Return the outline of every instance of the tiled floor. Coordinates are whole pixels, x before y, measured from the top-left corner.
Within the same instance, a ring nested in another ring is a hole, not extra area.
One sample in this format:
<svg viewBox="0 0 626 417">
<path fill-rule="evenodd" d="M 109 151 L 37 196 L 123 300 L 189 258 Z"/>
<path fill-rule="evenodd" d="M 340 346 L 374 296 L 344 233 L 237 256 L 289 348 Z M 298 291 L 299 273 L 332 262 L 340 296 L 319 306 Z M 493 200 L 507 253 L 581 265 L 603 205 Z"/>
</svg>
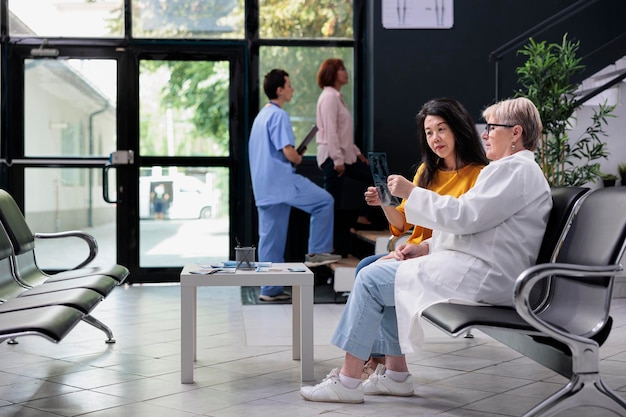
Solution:
<svg viewBox="0 0 626 417">
<path fill-rule="evenodd" d="M 290 330 L 290 305 L 241 306 L 239 288 L 199 288 L 198 315 L 199 340 L 195 384 L 180 384 L 180 318 L 179 286 L 173 285 L 120 287 L 95 310 L 94 315 L 111 327 L 117 340 L 117 344 L 105 345 L 103 333 L 81 322 L 62 343 L 56 345 L 37 337 L 23 337 L 18 345 L 0 344 L 0 416 L 79 416 L 185 417 L 198 416 L 301 417 L 322 415 L 326 417 L 367 416 L 459 416 L 474 417 L 519 416 L 563 384 L 564 379 L 476 331 L 474 339 L 451 339 L 433 328 L 428 330 L 429 341 L 422 352 L 408 357 L 415 380 L 415 396 L 406 398 L 366 397 L 366 404 L 350 405 L 306 402 L 297 394 L 301 384 L 299 362 L 291 361 Z M 616 299 L 613 305 L 615 328 L 603 349 L 603 370 L 608 384 L 626 397 L 626 299 Z M 331 368 L 341 365 L 343 353 L 328 342 L 344 305 L 315 305 L 315 375 L 320 381 Z M 605 416 L 600 410 L 580 409 L 580 416 Z"/>
</svg>

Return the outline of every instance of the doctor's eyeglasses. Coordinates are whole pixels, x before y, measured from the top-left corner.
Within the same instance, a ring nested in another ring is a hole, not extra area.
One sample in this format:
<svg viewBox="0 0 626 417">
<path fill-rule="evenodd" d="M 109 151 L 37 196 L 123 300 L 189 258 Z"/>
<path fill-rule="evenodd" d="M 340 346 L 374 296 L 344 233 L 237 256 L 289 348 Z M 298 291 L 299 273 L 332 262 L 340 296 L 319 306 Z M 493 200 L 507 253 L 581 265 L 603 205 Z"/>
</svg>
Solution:
<svg viewBox="0 0 626 417">
<path fill-rule="evenodd" d="M 515 125 L 502 124 L 494 123 L 487 123 L 485 129 L 485 133 L 486 131 L 488 135 L 495 127 L 500 127 L 511 128 L 515 126 Z"/>
</svg>

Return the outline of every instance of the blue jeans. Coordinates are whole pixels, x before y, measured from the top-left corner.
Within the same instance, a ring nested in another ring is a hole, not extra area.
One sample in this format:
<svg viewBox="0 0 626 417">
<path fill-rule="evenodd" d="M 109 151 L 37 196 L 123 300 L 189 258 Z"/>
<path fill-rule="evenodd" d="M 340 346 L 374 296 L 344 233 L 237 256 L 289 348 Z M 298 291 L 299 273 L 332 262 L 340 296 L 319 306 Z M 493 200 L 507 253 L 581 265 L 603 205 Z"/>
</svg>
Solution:
<svg viewBox="0 0 626 417">
<path fill-rule="evenodd" d="M 370 357 L 371 351 L 386 355 L 397 356 L 403 355 L 399 344 L 394 292 L 395 282 L 395 275 L 400 262 L 393 260 L 385 260 L 370 264 L 362 269 L 357 275 L 354 286 L 338 325 L 331 340 L 334 345 L 356 357 L 365 361 Z"/>
<path fill-rule="evenodd" d="M 369 265 L 377 261 L 382 257 L 387 255 L 387 253 L 382 253 L 384 254 L 378 254 L 372 255 L 362 259 L 357 265 L 355 271 L 355 277 L 359 272 L 360 270 Z M 379 353 L 373 353 L 369 356 L 374 357 L 383 357 L 385 356 Z"/>
<path fill-rule="evenodd" d="M 384 254 L 377 254 L 366 257 L 361 260 L 357 265 L 355 269 L 355 277 L 360 271 L 360 270 L 369 265 L 375 262 L 382 257 L 387 255 L 387 253 L 382 253 Z"/>
</svg>

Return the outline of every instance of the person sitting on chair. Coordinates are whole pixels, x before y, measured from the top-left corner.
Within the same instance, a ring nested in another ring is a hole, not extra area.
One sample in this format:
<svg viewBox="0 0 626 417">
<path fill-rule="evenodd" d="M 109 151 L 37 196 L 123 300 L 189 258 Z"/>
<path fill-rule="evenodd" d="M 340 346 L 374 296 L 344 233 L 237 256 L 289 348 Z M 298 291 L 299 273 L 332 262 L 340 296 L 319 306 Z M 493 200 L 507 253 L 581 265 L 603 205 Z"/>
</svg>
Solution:
<svg viewBox="0 0 626 417">
<path fill-rule="evenodd" d="M 532 102 L 524 97 L 500 101 L 484 110 L 483 115 L 487 123 L 483 136 L 487 156 L 492 162 L 481 171 L 473 188 L 458 197 L 442 195 L 421 187 L 398 175 L 390 175 L 387 183 L 392 194 L 407 200 L 405 208 L 408 221 L 434 230 L 432 239 L 413 246 L 413 250 L 404 254 L 406 261 L 388 260 L 373 263 L 360 271 L 341 318 L 332 338 L 332 343 L 346 352 L 342 368 L 332 370 L 319 385 L 301 387 L 300 394 L 307 401 L 362 403 L 365 395 L 411 396 L 414 392 L 413 383 L 404 354 L 412 352 L 423 343 L 424 336 L 421 324 L 421 312 L 434 303 L 454 300 L 476 304 L 511 305 L 514 281 L 518 274 L 535 263 L 552 205 L 550 188 L 534 157 L 534 152 L 543 127 L 538 110 Z M 385 365 L 380 365 L 366 381 L 361 381 L 363 366 L 372 351 L 385 354 Z"/>
<path fill-rule="evenodd" d="M 461 103 L 456 100 L 447 98 L 432 99 L 424 104 L 417 116 L 419 143 L 422 155 L 422 161 L 413 180 L 416 186 L 426 188 L 442 195 L 460 196 L 473 187 L 480 172 L 489 163 L 480 136 L 477 132 L 470 114 Z M 372 206 L 381 206 L 389 224 L 390 231 L 396 238 L 411 231 L 410 236 L 406 242 L 397 245 L 391 253 L 372 255 L 361 260 L 356 268 L 355 277 L 363 267 L 381 259 L 404 260 L 404 253 L 411 250 L 411 245 L 418 245 L 432 236 L 432 230 L 407 222 L 405 212 L 406 198 L 399 206 L 382 205 L 382 198 L 377 187 L 369 187 L 364 195 L 366 203 Z M 382 361 L 383 356 L 374 354 L 364 367 L 363 378 L 367 379 Z"/>
</svg>

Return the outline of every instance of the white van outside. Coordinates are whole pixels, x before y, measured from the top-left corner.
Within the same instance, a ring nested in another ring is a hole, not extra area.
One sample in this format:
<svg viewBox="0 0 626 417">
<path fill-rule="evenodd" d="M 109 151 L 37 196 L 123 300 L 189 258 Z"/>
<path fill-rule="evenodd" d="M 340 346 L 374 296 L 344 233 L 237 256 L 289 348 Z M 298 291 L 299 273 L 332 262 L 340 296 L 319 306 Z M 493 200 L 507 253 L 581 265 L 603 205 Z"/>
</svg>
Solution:
<svg viewBox="0 0 626 417">
<path fill-rule="evenodd" d="M 173 176 L 140 176 L 139 199 L 139 216 L 143 219 L 155 218 L 178 219 L 211 218 L 214 213 L 214 200 L 212 190 L 202 181 L 194 177 L 181 174 Z"/>
</svg>

